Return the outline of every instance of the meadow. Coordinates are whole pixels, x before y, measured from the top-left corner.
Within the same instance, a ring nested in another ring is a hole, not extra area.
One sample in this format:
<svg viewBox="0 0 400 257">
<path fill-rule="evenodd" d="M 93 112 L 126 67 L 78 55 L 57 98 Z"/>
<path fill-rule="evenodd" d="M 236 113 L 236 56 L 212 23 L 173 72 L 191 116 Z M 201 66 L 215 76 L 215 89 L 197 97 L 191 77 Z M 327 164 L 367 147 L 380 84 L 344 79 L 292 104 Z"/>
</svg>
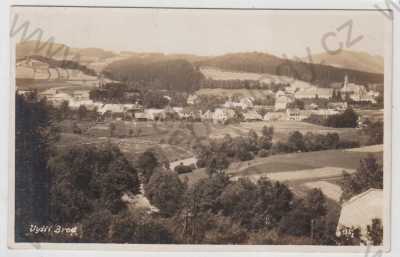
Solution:
<svg viewBox="0 0 400 257">
<path fill-rule="evenodd" d="M 368 153 L 364 148 L 357 148 L 352 151 L 346 150 L 329 150 L 312 152 L 281 154 L 263 158 L 257 158 L 249 161 L 232 163 L 225 172 L 233 177 L 247 177 L 257 179 L 263 176 L 268 176 L 272 179 L 300 184 L 324 180 L 334 180 L 335 185 L 339 182 L 343 169 L 351 173 L 355 171 L 359 166 L 361 160 L 371 154 L 375 156 L 381 163 L 383 159 L 383 152 L 374 150 Z M 191 173 L 180 175 L 181 179 L 187 180 L 190 185 L 201 179 L 207 177 L 206 170 L 202 168 L 195 170 Z"/>
</svg>

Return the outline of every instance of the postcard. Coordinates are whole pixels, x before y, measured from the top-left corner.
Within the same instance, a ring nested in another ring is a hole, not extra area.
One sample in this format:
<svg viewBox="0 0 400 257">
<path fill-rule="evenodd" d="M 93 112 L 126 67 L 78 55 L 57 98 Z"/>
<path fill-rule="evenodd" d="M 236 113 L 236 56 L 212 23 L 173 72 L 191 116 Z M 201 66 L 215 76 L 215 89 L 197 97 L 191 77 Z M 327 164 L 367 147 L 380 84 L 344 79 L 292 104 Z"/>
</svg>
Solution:
<svg viewBox="0 0 400 257">
<path fill-rule="evenodd" d="M 87 249 L 156 249 L 164 250 L 213 249 L 297 251 L 307 249 L 318 249 L 336 252 L 362 251 L 372 246 L 386 251 L 390 249 L 392 40 L 391 10 L 220 9 L 204 8 L 144 8 L 13 6 L 11 16 L 10 40 L 12 45 L 11 78 L 13 93 L 11 144 L 9 241 L 10 248 Z"/>
</svg>

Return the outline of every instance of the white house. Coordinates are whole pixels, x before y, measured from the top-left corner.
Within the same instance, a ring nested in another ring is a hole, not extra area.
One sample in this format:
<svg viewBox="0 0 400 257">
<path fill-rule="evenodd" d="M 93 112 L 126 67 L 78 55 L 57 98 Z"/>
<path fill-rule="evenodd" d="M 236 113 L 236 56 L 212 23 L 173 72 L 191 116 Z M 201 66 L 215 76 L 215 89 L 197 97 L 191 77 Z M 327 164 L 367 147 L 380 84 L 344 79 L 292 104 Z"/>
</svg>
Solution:
<svg viewBox="0 0 400 257">
<path fill-rule="evenodd" d="M 179 118 L 183 118 L 183 107 L 172 107 L 172 110 L 176 113 L 177 113 Z"/>
<path fill-rule="evenodd" d="M 302 90 L 301 90 L 295 93 L 294 96 L 297 99 L 309 99 L 316 98 L 327 99 L 331 98 L 333 93 L 333 89 L 331 88 L 321 88 L 313 86 L 312 86 Z"/>
<path fill-rule="evenodd" d="M 275 94 L 275 98 L 278 98 L 282 96 L 285 96 L 286 94 L 284 91 L 280 90 L 278 90 Z"/>
<path fill-rule="evenodd" d="M 116 114 L 120 114 L 124 113 L 124 109 L 123 105 L 119 104 L 105 104 L 101 106 L 97 109 L 98 113 L 102 114 L 102 115 L 108 112 L 111 113 Z"/>
<path fill-rule="evenodd" d="M 186 119 L 195 119 L 200 118 L 200 114 L 199 111 L 192 108 L 184 108 L 181 113 L 181 118 Z"/>
<path fill-rule="evenodd" d="M 72 92 L 72 96 L 75 100 L 80 101 L 84 101 L 89 100 L 89 91 L 87 90 L 77 90 Z"/>
<path fill-rule="evenodd" d="M 340 112 L 334 109 L 319 109 L 317 110 L 312 110 L 311 113 L 316 115 L 327 116 L 335 115 L 340 113 Z"/>
<path fill-rule="evenodd" d="M 148 121 L 149 120 L 153 120 L 164 119 L 166 118 L 166 114 L 164 109 L 158 109 L 153 108 L 149 109 L 145 109 L 144 112 L 147 116 Z"/>
<path fill-rule="evenodd" d="M 308 110 L 301 110 L 297 108 L 292 108 L 294 109 L 288 109 L 286 110 L 287 120 L 298 121 L 299 121 L 303 120 L 311 116 L 312 111 Z"/>
<path fill-rule="evenodd" d="M 285 95 L 279 96 L 281 97 L 276 98 L 274 107 L 275 111 L 281 110 L 285 110 L 286 109 L 288 104 L 293 102 L 293 98 L 289 96 Z"/>
<path fill-rule="evenodd" d="M 339 111 L 343 111 L 347 109 L 348 107 L 348 106 L 347 102 L 329 102 L 328 104 L 328 108 L 333 109 Z"/>
<path fill-rule="evenodd" d="M 225 108 L 240 108 L 244 110 L 250 108 L 251 108 L 255 105 L 253 104 L 254 98 L 250 97 L 244 97 L 240 99 L 239 102 L 237 102 L 230 100 L 226 101 L 223 106 Z"/>
<path fill-rule="evenodd" d="M 48 89 L 38 94 L 39 98 L 46 98 L 48 102 L 49 102 L 56 106 L 60 105 L 62 102 L 66 101 L 70 102 L 69 101 L 73 100 L 72 96 L 68 94 L 63 92 L 59 92 L 58 90 L 54 89 Z"/>
<path fill-rule="evenodd" d="M 360 229 L 361 235 L 361 240 L 367 241 L 367 226 L 372 224 L 372 219 L 380 219 L 383 223 L 384 203 L 384 195 L 382 189 L 369 189 L 369 190 L 360 194 L 355 196 L 346 202 L 342 204 L 342 208 L 336 232 L 337 236 L 340 236 L 342 231 L 348 229 Z"/>
<path fill-rule="evenodd" d="M 246 121 L 252 121 L 263 120 L 263 118 L 258 112 L 254 110 L 250 110 L 250 111 L 243 113 L 244 119 Z"/>
<path fill-rule="evenodd" d="M 213 114 L 213 120 L 214 122 L 218 122 L 223 123 L 230 119 L 234 117 L 235 113 L 233 110 L 229 109 L 221 108 L 216 108 Z"/>
<path fill-rule="evenodd" d="M 205 112 L 200 114 L 202 120 L 212 120 L 213 118 L 213 112 L 212 112 L 209 110 L 205 111 Z"/>
<path fill-rule="evenodd" d="M 135 119 L 140 120 L 148 120 L 148 117 L 146 113 L 142 112 L 136 112 L 134 115 Z"/>
<path fill-rule="evenodd" d="M 194 94 L 193 95 L 189 95 L 187 99 L 187 104 L 192 105 L 193 105 L 197 102 L 198 98 L 198 96 Z"/>
<path fill-rule="evenodd" d="M 81 106 L 85 106 L 87 109 L 92 110 L 96 107 L 100 107 L 100 106 L 95 104 L 92 100 L 84 100 L 78 101 L 74 99 L 70 99 L 72 100 L 68 102 L 71 109 L 77 109 Z"/>
</svg>

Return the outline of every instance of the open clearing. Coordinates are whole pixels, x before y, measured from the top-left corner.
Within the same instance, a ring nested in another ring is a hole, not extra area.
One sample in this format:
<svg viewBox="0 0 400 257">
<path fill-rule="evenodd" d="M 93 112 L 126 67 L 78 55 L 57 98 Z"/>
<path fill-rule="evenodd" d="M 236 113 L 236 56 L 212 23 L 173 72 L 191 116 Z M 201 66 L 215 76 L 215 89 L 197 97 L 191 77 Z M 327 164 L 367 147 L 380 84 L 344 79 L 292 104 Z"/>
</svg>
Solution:
<svg viewBox="0 0 400 257">
<path fill-rule="evenodd" d="M 371 146 L 367 146 L 358 148 L 346 149 L 346 151 L 353 152 L 367 152 L 371 153 L 378 152 L 383 152 L 384 148 L 384 146 L 382 145 L 373 145 Z"/>
<path fill-rule="evenodd" d="M 261 81 L 265 83 L 269 83 L 273 82 L 278 83 L 288 83 L 293 81 L 293 78 L 285 76 L 281 76 L 264 73 L 243 72 L 226 70 L 216 68 L 212 67 L 202 67 L 200 70 L 206 78 L 217 80 L 248 80 Z"/>
<path fill-rule="evenodd" d="M 230 97 L 235 96 L 248 97 L 259 98 L 263 98 L 269 95 L 271 95 L 271 91 L 269 90 L 255 89 L 232 89 L 212 88 L 203 88 L 199 90 L 194 94 L 201 96 L 199 95 L 214 96 L 221 96 Z"/>
<path fill-rule="evenodd" d="M 88 90 L 95 88 L 96 86 L 95 84 L 88 82 L 88 83 L 77 81 L 66 81 L 59 80 L 61 81 L 54 81 L 56 80 L 50 81 L 45 79 L 41 80 L 35 79 L 37 80 L 29 79 L 16 79 L 16 86 L 18 89 L 31 90 L 35 89 L 39 91 L 39 92 L 42 91 L 53 88 L 62 90 L 63 91 Z"/>
<path fill-rule="evenodd" d="M 308 187 L 310 189 L 320 189 L 324 194 L 324 195 L 333 200 L 337 202 L 339 202 L 342 194 L 342 190 L 340 186 L 326 181 L 319 181 L 315 182 L 309 182 L 304 184 L 304 186 Z"/>
<path fill-rule="evenodd" d="M 346 169 L 334 167 L 322 167 L 324 168 L 306 169 L 302 169 L 294 171 L 276 172 L 268 173 L 266 172 L 261 174 L 251 175 L 244 175 L 240 174 L 239 176 L 235 176 L 231 179 L 237 179 L 243 177 L 245 177 L 255 182 L 259 180 L 262 177 L 267 177 L 272 180 L 282 182 L 286 182 L 290 181 L 291 182 L 320 180 L 342 176 L 344 171 L 350 174 L 354 173 L 355 170 Z"/>
<path fill-rule="evenodd" d="M 342 171 L 345 170 L 351 173 L 359 167 L 360 160 L 367 157 L 370 154 L 374 155 L 382 163 L 383 156 L 383 152 L 360 152 L 341 150 L 327 150 L 322 151 L 299 153 L 283 154 L 262 158 L 256 158 L 250 161 L 232 163 L 226 172 L 233 177 L 249 177 L 258 178 L 262 176 L 268 176 L 272 179 L 276 179 L 282 181 L 296 182 L 296 184 L 300 184 L 312 181 L 325 180 L 336 180 L 332 183 L 337 184 L 337 179 L 342 175 Z M 205 169 L 196 169 L 191 173 L 180 175 L 182 179 L 187 178 L 190 185 L 201 179 L 207 177 Z M 295 174 L 299 171 L 299 175 Z"/>
<path fill-rule="evenodd" d="M 217 126 L 213 126 L 210 134 L 210 138 L 223 138 L 227 133 L 233 137 L 247 135 L 250 130 L 252 129 L 260 135 L 263 127 L 266 126 L 274 126 L 274 141 L 287 140 L 287 139 L 291 132 L 298 131 L 304 134 L 310 132 L 318 134 L 337 133 L 343 139 L 351 140 L 355 140 L 359 138 L 359 133 L 357 129 L 353 128 L 333 128 L 321 126 L 304 122 L 298 121 L 260 121 L 256 122 L 242 122 L 238 124 L 233 124 Z"/>
</svg>

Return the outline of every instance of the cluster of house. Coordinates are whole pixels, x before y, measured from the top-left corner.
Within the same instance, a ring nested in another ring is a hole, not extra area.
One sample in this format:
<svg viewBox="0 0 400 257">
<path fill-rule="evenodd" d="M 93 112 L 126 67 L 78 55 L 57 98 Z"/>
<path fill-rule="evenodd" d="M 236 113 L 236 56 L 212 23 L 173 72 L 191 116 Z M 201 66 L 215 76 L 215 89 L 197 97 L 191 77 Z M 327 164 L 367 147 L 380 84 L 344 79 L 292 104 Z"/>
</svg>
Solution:
<svg viewBox="0 0 400 257">
<path fill-rule="evenodd" d="M 231 119 L 236 118 L 239 112 L 240 119 L 246 121 L 278 121 L 285 120 L 300 121 L 306 119 L 312 115 L 317 115 L 326 117 L 340 113 L 347 109 L 347 101 L 335 102 L 332 99 L 333 89 L 329 88 L 319 88 L 304 82 L 300 83 L 293 83 L 284 90 L 280 90 L 275 93 L 275 106 L 260 106 L 254 104 L 255 100 L 253 97 L 241 97 L 234 100 L 230 99 L 214 110 L 201 111 L 193 106 L 198 100 L 197 95 L 190 95 L 187 100 L 188 107 L 172 107 L 168 106 L 162 109 L 146 108 L 137 103 L 133 104 L 112 104 L 100 102 L 96 102 L 90 99 L 89 90 L 76 90 L 69 93 L 65 91 L 55 88 L 49 89 L 39 93 L 39 98 L 45 98 L 55 106 L 59 106 L 64 102 L 68 102 L 70 109 L 77 109 L 81 106 L 85 106 L 89 110 L 95 110 L 101 115 L 110 114 L 112 118 L 121 119 L 129 118 L 143 121 L 148 120 L 165 120 L 172 117 L 184 120 L 203 121 L 211 121 L 215 123 L 224 123 Z M 349 83 L 346 75 L 341 92 L 348 95 L 354 100 L 359 100 L 373 102 L 378 93 L 371 90 L 367 92 L 364 86 Z M 312 99 L 316 97 L 326 99 L 330 99 L 327 108 L 321 108 L 315 103 L 307 104 L 304 109 L 292 108 L 289 106 L 297 99 Z"/>
<path fill-rule="evenodd" d="M 277 91 L 275 95 L 275 110 L 286 110 L 288 105 L 293 102 L 297 99 L 313 99 L 317 98 L 324 99 L 331 99 L 336 90 L 336 93 L 340 94 L 343 98 L 347 96 L 353 101 L 358 102 L 365 102 L 376 103 L 375 99 L 379 96 L 379 92 L 371 90 L 367 91 L 366 87 L 362 85 L 355 84 L 348 81 L 348 76 L 346 75 L 344 79 L 343 85 L 340 89 L 328 88 L 323 88 L 317 87 L 307 83 L 293 83 L 288 87 L 286 87 L 284 91 L 282 90 Z"/>
</svg>

